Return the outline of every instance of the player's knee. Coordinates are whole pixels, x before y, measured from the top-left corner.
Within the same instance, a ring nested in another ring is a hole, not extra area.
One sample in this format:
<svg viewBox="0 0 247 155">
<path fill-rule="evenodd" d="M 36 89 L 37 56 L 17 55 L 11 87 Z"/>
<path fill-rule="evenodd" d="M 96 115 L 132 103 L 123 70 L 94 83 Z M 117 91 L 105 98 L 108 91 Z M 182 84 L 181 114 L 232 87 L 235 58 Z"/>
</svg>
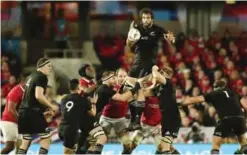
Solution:
<svg viewBox="0 0 247 155">
<path fill-rule="evenodd" d="M 99 135 L 97 138 L 97 143 L 101 144 L 105 144 L 107 141 L 107 137 L 104 133 L 104 135 Z"/>
<path fill-rule="evenodd" d="M 241 152 L 244 152 L 242 153 L 247 154 L 247 144 L 246 144 L 242 146 L 241 147 Z"/>
<path fill-rule="evenodd" d="M 134 148 L 139 145 L 141 141 L 142 141 L 144 136 L 143 136 L 141 132 L 138 131 L 134 133 L 131 142 L 132 140 L 131 144 L 131 147 Z"/>
</svg>

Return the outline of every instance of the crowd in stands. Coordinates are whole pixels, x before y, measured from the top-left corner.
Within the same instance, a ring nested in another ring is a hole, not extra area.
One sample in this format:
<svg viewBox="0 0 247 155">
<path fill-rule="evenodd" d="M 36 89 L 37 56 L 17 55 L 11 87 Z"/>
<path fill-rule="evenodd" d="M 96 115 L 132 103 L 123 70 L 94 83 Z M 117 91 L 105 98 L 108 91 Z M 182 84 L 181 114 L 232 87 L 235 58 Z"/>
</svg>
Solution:
<svg viewBox="0 0 247 155">
<path fill-rule="evenodd" d="M 214 81 L 220 79 L 226 80 L 229 87 L 243 97 L 247 97 L 247 31 L 243 32 L 237 37 L 232 37 L 228 29 L 226 29 L 222 37 L 220 36 L 218 32 L 213 32 L 209 39 L 205 40 L 197 34 L 197 30 L 191 30 L 190 34 L 186 36 L 182 33 L 178 34 L 176 44 L 169 47 L 165 41 L 160 48 L 158 54 L 158 59 L 157 63 L 159 67 L 168 66 L 172 67 L 174 70 L 173 82 L 176 87 L 176 92 L 177 102 L 181 102 L 184 95 L 192 96 L 196 96 L 204 93 L 208 93 L 212 91 L 212 86 Z M 120 65 L 128 71 L 130 68 L 135 56 L 132 50 L 124 47 L 125 37 L 119 36 L 110 37 L 110 36 L 103 35 L 95 36 L 94 41 L 95 49 L 104 67 L 111 69 L 117 69 Z M 182 119 L 182 127 L 190 127 L 195 122 L 197 122 L 204 126 L 214 126 L 218 119 L 217 113 L 213 107 L 205 103 L 202 103 L 195 106 L 181 107 L 180 111 Z M 114 62 L 114 65 L 110 64 Z"/>
<path fill-rule="evenodd" d="M 5 99 L 8 94 L 10 91 L 18 82 L 21 71 L 20 54 L 20 40 L 12 35 L 12 31 L 7 31 L 3 36 L 1 42 L 1 102 L 1 110 L 5 109 L 3 108 L 5 104 Z"/>
</svg>

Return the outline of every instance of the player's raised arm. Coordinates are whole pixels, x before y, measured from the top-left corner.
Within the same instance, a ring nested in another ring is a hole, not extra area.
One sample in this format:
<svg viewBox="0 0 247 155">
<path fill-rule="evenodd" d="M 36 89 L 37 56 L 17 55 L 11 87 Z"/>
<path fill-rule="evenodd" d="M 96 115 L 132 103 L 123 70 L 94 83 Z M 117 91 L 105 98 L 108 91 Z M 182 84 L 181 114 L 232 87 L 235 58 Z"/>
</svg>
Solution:
<svg viewBox="0 0 247 155">
<path fill-rule="evenodd" d="M 114 100 L 126 102 L 132 97 L 133 97 L 133 95 L 137 93 L 140 88 L 140 83 L 138 82 L 137 81 L 135 87 L 128 91 L 124 93 L 120 94 L 121 93 L 116 93 L 116 94 L 112 96 L 113 101 Z"/>
<path fill-rule="evenodd" d="M 135 45 L 135 43 L 139 40 L 141 35 L 140 36 L 140 32 L 134 27 L 134 22 L 133 20 L 130 26 L 129 33 L 128 31 L 128 36 L 126 42 L 127 46 L 131 48 Z"/>
<path fill-rule="evenodd" d="M 247 99 L 243 98 L 242 97 L 240 101 L 242 108 L 244 108 L 245 111 L 247 111 Z"/>
<path fill-rule="evenodd" d="M 164 84 L 166 83 L 166 78 L 157 70 L 159 69 L 156 65 L 152 67 L 153 83 L 154 81 L 153 86 L 156 82 L 157 81 Z"/>
</svg>

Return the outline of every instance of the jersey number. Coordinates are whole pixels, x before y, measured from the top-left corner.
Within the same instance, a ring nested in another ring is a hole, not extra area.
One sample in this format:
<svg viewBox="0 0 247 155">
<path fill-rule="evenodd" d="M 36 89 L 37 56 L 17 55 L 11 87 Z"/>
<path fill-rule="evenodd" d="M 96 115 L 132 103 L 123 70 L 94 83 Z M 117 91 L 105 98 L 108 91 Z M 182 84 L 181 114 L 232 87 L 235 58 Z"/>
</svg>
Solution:
<svg viewBox="0 0 247 155">
<path fill-rule="evenodd" d="M 74 103 L 75 102 L 70 101 L 68 102 L 67 102 L 65 106 L 66 106 L 67 110 L 68 113 L 71 109 L 72 107 L 73 109 Z"/>
<path fill-rule="evenodd" d="M 227 98 L 229 98 L 229 95 L 227 91 L 223 91 L 226 95 Z"/>
</svg>

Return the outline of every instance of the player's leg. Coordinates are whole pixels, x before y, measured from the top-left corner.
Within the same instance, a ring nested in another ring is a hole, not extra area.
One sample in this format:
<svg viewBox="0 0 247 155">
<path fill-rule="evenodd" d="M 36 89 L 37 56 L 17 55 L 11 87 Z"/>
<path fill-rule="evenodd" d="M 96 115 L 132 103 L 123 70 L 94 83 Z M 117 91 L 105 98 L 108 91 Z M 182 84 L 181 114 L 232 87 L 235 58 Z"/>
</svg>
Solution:
<svg viewBox="0 0 247 155">
<path fill-rule="evenodd" d="M 32 140 L 32 136 L 29 134 L 23 134 L 22 137 L 22 141 L 21 145 L 17 151 L 16 154 L 21 154 L 22 155 L 27 154 L 28 148 L 30 147 Z"/>
<path fill-rule="evenodd" d="M 59 137 L 63 142 L 64 150 L 64 154 L 74 154 L 75 152 L 75 146 L 77 142 L 77 135 L 78 137 L 77 129 L 73 127 L 67 126 L 59 126 Z M 45 141 L 43 142 L 46 144 L 48 144 Z"/>
<path fill-rule="evenodd" d="M 224 125 L 223 121 L 220 121 L 216 126 L 214 131 L 213 138 L 211 153 L 212 154 L 219 154 L 220 150 L 220 147 L 222 143 L 224 137 L 226 137 L 227 132 L 230 132 L 227 130 L 230 130 L 230 128 Z"/>
<path fill-rule="evenodd" d="M 90 145 L 88 141 L 87 142 L 88 132 L 86 132 L 82 131 L 79 136 L 78 144 L 77 145 L 76 154 L 87 154 L 85 153 L 89 150 L 87 149 L 91 146 Z"/>
<path fill-rule="evenodd" d="M 152 135 L 153 139 L 154 137 L 156 147 L 156 151 L 155 154 L 162 154 L 162 148 L 160 144 L 161 144 L 161 138 L 162 140 L 161 132 L 161 128 L 158 124 L 154 129 Z"/>
<path fill-rule="evenodd" d="M 120 118 L 115 120 L 113 118 L 112 122 L 113 128 L 116 134 L 116 135 L 120 141 L 123 147 L 122 155 L 123 154 L 130 154 L 130 141 L 129 132 L 126 130 L 127 126 L 127 120 L 124 118 Z"/>
<path fill-rule="evenodd" d="M 180 121 L 176 119 L 170 120 L 166 119 L 168 120 L 163 119 L 164 115 L 163 117 L 162 115 L 162 123 L 161 121 L 162 129 L 161 127 L 162 136 L 160 145 L 162 152 L 162 154 L 174 154 L 176 151 L 179 155 L 180 154 L 173 146 L 173 141 L 176 137 L 177 138 L 180 126 Z M 171 122 L 172 121 L 174 122 Z"/>
<path fill-rule="evenodd" d="M 132 113 L 131 114 L 131 123 L 133 123 L 129 125 L 129 129 L 130 131 L 133 130 L 137 130 L 141 129 L 140 119 L 145 107 L 145 97 L 143 93 L 143 90 L 139 90 L 137 94 L 137 98 L 136 102 L 132 103 L 132 105 L 130 105 L 130 109 L 131 107 L 133 108 L 132 111 L 135 113 Z M 136 115 L 134 116 L 133 114 L 134 114 Z M 131 109 L 129 110 L 131 111 Z"/>
<path fill-rule="evenodd" d="M 247 154 L 247 144 L 246 133 L 245 118 L 243 117 L 236 117 L 238 118 L 233 118 L 231 125 L 232 125 L 234 133 L 238 138 L 238 140 L 240 144 L 241 147 L 240 152 L 244 153 L 242 154 Z"/>
<path fill-rule="evenodd" d="M 89 135 L 95 139 L 96 139 L 96 143 L 93 148 L 93 150 L 90 149 L 87 153 L 88 154 L 101 154 L 101 153 L 103 149 L 104 144 L 107 142 L 107 137 L 104 132 L 104 131 L 101 126 L 97 123 L 96 122 L 94 129 L 92 129 L 89 133 Z"/>
<path fill-rule="evenodd" d="M 22 142 L 20 147 L 17 151 L 16 154 L 26 154 L 28 150 L 29 146 L 30 147 L 32 139 L 32 137 L 30 133 L 32 133 L 33 128 L 32 123 L 34 121 L 32 115 L 28 112 L 24 110 L 20 110 L 19 112 L 18 123 L 18 130 L 19 132 L 22 136 Z"/>
<path fill-rule="evenodd" d="M 15 148 L 15 144 L 18 138 L 18 133 L 17 124 L 11 122 L 3 121 L 1 123 L 1 128 L 3 135 L 5 143 L 5 147 L 1 150 L 1 154 L 7 154 L 11 152 Z"/>
<path fill-rule="evenodd" d="M 136 130 L 133 134 L 131 138 L 131 142 L 130 146 L 131 150 L 130 152 L 132 152 L 141 142 L 144 138 L 144 135 L 142 131 L 140 130 Z"/>
</svg>

